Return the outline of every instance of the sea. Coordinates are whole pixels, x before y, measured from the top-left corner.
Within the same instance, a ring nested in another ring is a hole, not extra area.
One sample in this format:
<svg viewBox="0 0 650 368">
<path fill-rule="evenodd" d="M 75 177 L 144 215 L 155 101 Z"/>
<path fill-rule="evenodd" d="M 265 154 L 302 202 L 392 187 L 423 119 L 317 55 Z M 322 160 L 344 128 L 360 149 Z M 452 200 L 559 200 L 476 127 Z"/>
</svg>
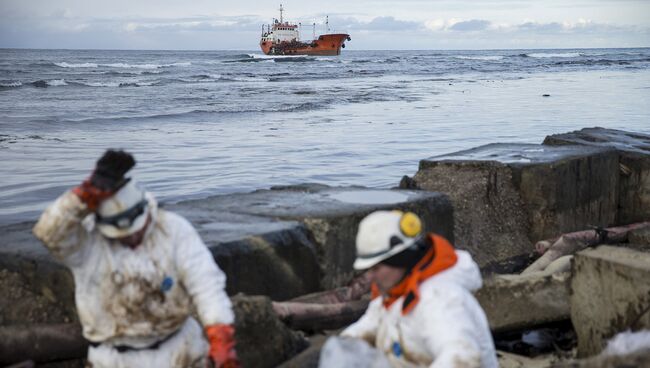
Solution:
<svg viewBox="0 0 650 368">
<path fill-rule="evenodd" d="M 327 57 L 297 56 L 272 58 L 257 51 L 133 51 L 0 49 L 0 224 L 34 221 L 47 204 L 89 175 L 98 157 L 108 148 L 121 148 L 133 153 L 138 163 L 132 175 L 164 203 L 301 183 L 388 188 L 396 186 L 402 176 L 415 174 L 421 159 L 495 142 L 541 143 L 545 136 L 596 126 L 650 134 L 650 48 L 623 49 L 601 49 L 369 51 L 343 50 L 341 56 Z"/>
</svg>

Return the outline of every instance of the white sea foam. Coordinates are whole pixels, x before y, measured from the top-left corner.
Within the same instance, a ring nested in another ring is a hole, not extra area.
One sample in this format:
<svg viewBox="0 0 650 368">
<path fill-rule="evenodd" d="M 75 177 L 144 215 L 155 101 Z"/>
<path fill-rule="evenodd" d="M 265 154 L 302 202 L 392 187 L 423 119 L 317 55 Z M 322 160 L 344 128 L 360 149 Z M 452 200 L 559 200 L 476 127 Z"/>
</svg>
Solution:
<svg viewBox="0 0 650 368">
<path fill-rule="evenodd" d="M 121 84 L 117 82 L 79 82 L 80 84 L 91 87 L 117 87 Z"/>
<path fill-rule="evenodd" d="M 525 55 L 535 58 L 572 58 L 579 57 L 582 55 L 579 53 L 530 53 Z"/>
<path fill-rule="evenodd" d="M 495 61 L 502 60 L 504 56 L 499 55 L 487 56 L 472 56 L 458 55 L 460 56 L 455 56 L 456 59 L 474 60 L 491 61 Z"/>
<path fill-rule="evenodd" d="M 56 80 L 51 80 L 46 83 L 50 86 L 64 86 L 68 85 L 65 81 L 64 79 L 54 79 Z"/>
<path fill-rule="evenodd" d="M 146 70 L 163 68 L 170 67 L 184 67 L 191 66 L 191 62 L 183 62 L 167 64 L 139 64 L 117 63 L 100 64 L 94 63 L 73 63 L 62 62 L 58 63 L 53 63 L 59 67 L 68 68 L 94 68 L 103 67 L 116 68 L 139 69 L 146 69 Z"/>
<path fill-rule="evenodd" d="M 284 59 L 299 58 L 303 58 L 307 56 L 305 55 L 275 55 L 255 54 L 248 54 L 248 56 L 254 59 Z"/>
<path fill-rule="evenodd" d="M 58 63 L 53 63 L 57 66 L 64 68 L 97 68 L 99 64 L 93 63 L 86 63 L 74 64 L 65 62 L 62 62 Z"/>
<path fill-rule="evenodd" d="M 22 86 L 22 83 L 18 81 L 11 81 L 9 82 L 0 82 L 0 87 L 18 87 Z"/>
</svg>

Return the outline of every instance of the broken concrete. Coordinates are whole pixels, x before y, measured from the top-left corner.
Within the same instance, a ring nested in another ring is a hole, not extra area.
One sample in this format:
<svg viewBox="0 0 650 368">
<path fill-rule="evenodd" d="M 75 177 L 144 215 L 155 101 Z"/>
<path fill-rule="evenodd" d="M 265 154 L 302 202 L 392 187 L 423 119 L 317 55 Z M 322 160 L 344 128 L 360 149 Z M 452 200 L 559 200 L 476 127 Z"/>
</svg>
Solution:
<svg viewBox="0 0 650 368">
<path fill-rule="evenodd" d="M 570 361 L 554 364 L 553 367 L 558 368 L 631 368 L 650 367 L 650 350 L 646 350 L 620 355 L 601 355 L 590 358 Z"/>
<path fill-rule="evenodd" d="M 454 228 L 457 246 L 470 251 L 481 266 L 528 254 L 534 242 L 564 233 L 583 229 L 590 225 L 608 226 L 614 223 L 618 204 L 617 188 L 619 176 L 611 174 L 618 172 L 618 155 L 612 148 L 562 146 L 556 147 L 528 144 L 490 144 L 476 148 L 422 160 L 417 173 L 413 178 L 420 189 L 448 193 L 454 206 L 455 216 Z"/>
<path fill-rule="evenodd" d="M 420 191 L 386 190 L 369 189 L 358 187 L 336 188 L 319 185 L 301 185 L 299 186 L 280 187 L 243 194 L 236 194 L 213 197 L 196 201 L 189 201 L 170 208 L 186 217 L 193 223 L 219 260 L 219 254 L 242 250 L 241 242 L 235 243 L 225 251 L 220 249 L 223 244 L 220 221 L 231 219 L 230 224 L 245 228 L 247 232 L 255 231 L 256 223 L 287 224 L 291 231 L 261 242 L 256 238 L 246 241 L 255 243 L 258 248 L 267 249 L 268 254 L 279 254 L 298 279 L 319 276 L 318 284 L 323 290 L 342 286 L 354 276 L 352 265 L 356 255 L 355 242 L 357 227 L 361 219 L 372 211 L 397 209 L 416 212 L 422 218 L 426 231 L 433 231 L 453 241 L 453 217 L 451 204 L 446 196 L 440 194 Z M 242 269 L 237 265 L 231 268 L 224 266 L 229 276 L 238 270 L 241 274 L 239 278 L 252 277 L 250 270 L 260 268 L 251 262 L 251 269 Z M 257 219 L 252 223 L 242 223 L 240 219 Z M 278 239 L 283 239 L 282 245 L 278 245 Z M 251 290 L 241 290 L 251 294 Z M 271 286 L 278 285 L 275 281 Z"/>
<path fill-rule="evenodd" d="M 595 249 L 590 249 L 580 252 L 575 256 L 572 269 L 573 277 L 571 284 L 571 316 L 578 338 L 578 357 L 586 357 L 598 354 L 604 346 L 605 341 L 620 332 L 630 329 L 634 331 L 641 328 L 650 328 L 650 254 L 629 249 L 609 246 L 601 246 Z"/>
<path fill-rule="evenodd" d="M 643 228 L 641 229 L 637 229 L 630 232 L 628 236 L 628 240 L 629 242 L 634 244 L 645 245 L 649 247 L 650 247 L 650 228 Z"/>
<path fill-rule="evenodd" d="M 0 294 L 4 296 L 0 302 L 0 320 L 3 325 L 26 323 L 49 323 L 73 321 L 77 319 L 74 303 L 74 282 L 71 272 L 65 267 L 54 260 L 40 242 L 33 237 L 31 230 L 33 223 L 21 223 L 0 228 L 3 240 L 0 244 L 0 271 L 2 275 L 0 281 Z"/>
<path fill-rule="evenodd" d="M 236 349 L 243 367 L 274 367 L 300 352 L 308 347 L 308 341 L 299 333 L 291 330 L 278 319 L 274 312 L 269 298 L 261 296 L 249 297 L 239 295 L 232 298 L 236 319 L 236 338 L 237 344 Z"/>
<path fill-rule="evenodd" d="M 585 146 L 615 148 L 619 154 L 619 197 L 619 205 L 617 223 L 626 224 L 650 220 L 650 135 L 603 128 L 586 128 L 581 130 L 567 133 L 547 136 L 542 144 L 551 146 L 566 145 L 581 145 Z"/>
<path fill-rule="evenodd" d="M 227 290 L 230 295 L 238 292 L 267 295 L 276 300 L 283 300 L 316 291 L 343 285 L 353 277 L 352 265 L 355 255 L 354 241 L 358 222 L 367 214 L 378 209 L 396 209 L 411 210 L 421 215 L 427 230 L 435 231 L 453 241 L 451 205 L 445 196 L 435 193 L 389 190 L 372 190 L 361 188 L 334 188 L 312 185 L 301 186 L 214 197 L 202 200 L 185 202 L 165 207 L 185 216 L 192 222 L 212 252 L 217 262 L 227 275 Z M 69 311 L 74 309 L 74 284 L 70 272 L 54 260 L 43 246 L 31 234 L 32 222 L 0 227 L 3 240 L 0 244 L 0 268 L 20 273 L 29 289 L 37 291 L 41 295 L 55 299 Z"/>
<path fill-rule="evenodd" d="M 566 320 L 570 318 L 569 292 L 570 274 L 562 272 L 553 274 L 544 272 L 539 272 L 526 275 L 496 275 L 485 280 L 482 288 L 476 293 L 476 297 L 485 312 L 492 331 L 497 332 L 531 327 L 551 322 Z"/>
</svg>

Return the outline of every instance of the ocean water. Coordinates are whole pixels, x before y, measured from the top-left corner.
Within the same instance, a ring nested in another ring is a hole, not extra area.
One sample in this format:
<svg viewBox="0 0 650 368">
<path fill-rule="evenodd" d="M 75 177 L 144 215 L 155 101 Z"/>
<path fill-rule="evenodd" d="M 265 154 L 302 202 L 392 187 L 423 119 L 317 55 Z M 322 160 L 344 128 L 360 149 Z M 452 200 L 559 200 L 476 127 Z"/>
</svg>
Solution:
<svg viewBox="0 0 650 368">
<path fill-rule="evenodd" d="M 650 49 L 617 49 L 448 51 L 345 51 L 338 57 L 268 57 L 256 51 L 246 52 L 18 50 L 0 48 L 0 224 L 31 220 L 55 197 L 87 176 L 105 148 L 124 148 L 134 153 L 138 163 L 133 175 L 164 202 L 306 182 L 386 188 L 396 186 L 403 175 L 414 175 L 420 159 L 494 142 L 540 143 L 546 135 L 595 126 L 650 133 Z"/>
</svg>

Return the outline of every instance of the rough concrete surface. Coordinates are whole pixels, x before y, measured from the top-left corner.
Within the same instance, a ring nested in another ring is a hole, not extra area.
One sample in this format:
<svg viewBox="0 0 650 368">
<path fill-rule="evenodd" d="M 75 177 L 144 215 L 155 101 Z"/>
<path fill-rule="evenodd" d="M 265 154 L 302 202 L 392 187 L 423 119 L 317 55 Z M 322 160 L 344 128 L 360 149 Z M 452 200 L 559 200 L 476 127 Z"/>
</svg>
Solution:
<svg viewBox="0 0 650 368">
<path fill-rule="evenodd" d="M 299 333 L 291 330 L 279 320 L 273 311 L 271 301 L 268 297 L 260 296 L 251 297 L 239 295 L 232 298 L 236 319 L 236 336 L 238 356 L 244 367 L 274 367 L 308 347 L 308 341 Z"/>
<path fill-rule="evenodd" d="M 550 322 L 565 320 L 570 317 L 569 292 L 570 274 L 566 272 L 554 273 L 539 272 L 527 275 L 496 275 L 485 280 L 482 288 L 476 293 L 476 297 L 485 312 L 492 331 L 497 332 L 532 327 Z"/>
<path fill-rule="evenodd" d="M 581 230 L 590 225 L 608 226 L 614 223 L 618 204 L 617 189 L 618 177 L 611 174 L 618 171 L 618 156 L 613 148 L 581 147 L 556 147 L 528 144 L 490 144 L 476 148 L 422 160 L 417 173 L 413 179 L 419 188 L 448 194 L 454 206 L 455 216 L 454 228 L 457 246 L 470 250 L 481 266 L 528 254 L 534 242 L 572 231 Z"/>
<path fill-rule="evenodd" d="M 623 355 L 604 356 L 600 356 L 572 361 L 564 362 L 553 365 L 556 368 L 645 368 L 650 367 L 650 350 L 645 350 Z"/>
<path fill-rule="evenodd" d="M 650 135 L 595 127 L 597 128 L 585 128 L 581 130 L 572 132 L 547 136 L 544 141 L 543 145 L 581 145 L 595 147 L 615 148 L 619 154 L 619 179 L 620 183 L 619 196 L 619 206 L 617 223 L 626 224 L 650 220 Z"/>
<path fill-rule="evenodd" d="M 628 236 L 628 241 L 633 244 L 645 245 L 650 246 L 650 228 L 642 228 L 644 229 L 639 229 L 631 231 Z"/>
<path fill-rule="evenodd" d="M 379 209 L 389 210 L 396 209 L 412 211 L 420 215 L 427 231 L 434 231 L 453 241 L 453 214 L 451 205 L 447 197 L 438 193 L 418 191 L 369 189 L 360 187 L 332 187 L 306 184 L 297 186 L 280 187 L 243 194 L 217 196 L 197 201 L 190 201 L 169 207 L 188 218 L 198 229 L 202 237 L 207 240 L 214 253 L 218 254 L 224 227 L 211 227 L 201 221 L 214 218 L 213 223 L 218 223 L 220 218 L 238 216 L 256 221 L 246 224 L 244 229 L 239 229 L 240 237 L 255 229 L 256 224 L 286 224 L 284 230 L 275 230 L 275 235 L 280 231 L 289 231 L 293 240 L 286 239 L 282 246 L 293 251 L 284 252 L 285 261 L 290 255 L 295 258 L 285 263 L 291 268 L 301 267 L 303 274 L 297 274 L 298 278 L 320 276 L 319 286 L 324 289 L 339 287 L 348 282 L 353 276 L 352 264 L 356 254 L 354 245 L 358 223 L 369 213 Z M 279 248 L 276 242 L 266 240 L 276 254 Z M 315 259 L 318 265 L 317 269 L 308 267 Z M 302 256 L 294 256 L 299 248 Z M 197 209 L 201 211 L 200 215 L 195 214 Z M 304 234 L 304 228 L 309 232 Z"/>
<path fill-rule="evenodd" d="M 590 249 L 580 252 L 575 256 L 572 269 L 573 277 L 571 283 L 571 318 L 578 337 L 578 357 L 586 357 L 598 354 L 604 346 L 605 341 L 620 332 L 630 329 L 634 331 L 643 328 L 650 328 L 650 254 L 621 247 L 601 246 L 595 249 Z"/>
</svg>

